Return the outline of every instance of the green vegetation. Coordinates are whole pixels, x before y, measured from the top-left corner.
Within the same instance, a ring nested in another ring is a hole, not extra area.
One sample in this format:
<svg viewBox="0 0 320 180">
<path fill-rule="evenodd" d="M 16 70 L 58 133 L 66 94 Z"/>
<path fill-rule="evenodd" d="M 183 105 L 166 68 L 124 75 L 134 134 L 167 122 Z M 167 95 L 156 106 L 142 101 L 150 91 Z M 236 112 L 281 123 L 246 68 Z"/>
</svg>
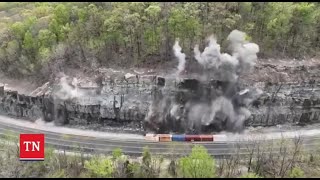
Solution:
<svg viewBox="0 0 320 180">
<path fill-rule="evenodd" d="M 122 158 L 120 157 L 124 154 L 122 154 L 122 150 L 119 148 L 117 148 L 113 150 L 112 155 L 114 160 L 118 160 L 116 159 Z"/>
<path fill-rule="evenodd" d="M 89 177 L 101 178 L 104 177 L 111 177 L 113 172 L 113 169 L 112 162 L 110 159 L 98 157 L 93 157 L 95 158 L 92 158 L 88 161 L 86 161 L 84 167 L 88 170 L 89 174 L 88 173 Z"/>
<path fill-rule="evenodd" d="M 211 156 L 207 153 L 207 151 L 204 147 L 200 146 L 195 146 L 192 150 L 191 154 L 189 156 L 181 158 L 179 161 L 180 176 L 184 178 L 213 178 L 215 174 L 215 163 Z"/>
<path fill-rule="evenodd" d="M 296 167 L 292 169 L 289 175 L 290 178 L 303 178 L 304 177 L 304 173 L 300 168 Z"/>
<path fill-rule="evenodd" d="M 180 39 L 183 50 L 192 57 L 192 51 L 195 44 L 200 42 L 200 47 L 204 47 L 206 37 L 213 33 L 217 36 L 218 42 L 225 46 L 225 38 L 234 28 L 248 33 L 248 37 L 261 46 L 260 56 L 269 57 L 276 57 L 285 56 L 299 58 L 316 56 L 319 51 L 320 43 L 320 3 L 314 2 L 204 2 L 197 3 L 187 2 L 88 2 L 78 3 L 74 2 L 54 3 L 0 2 L 0 69 L 11 76 L 47 75 L 67 67 L 76 68 L 95 68 L 101 66 L 122 66 L 143 65 L 164 63 L 171 59 L 173 42 L 176 38 Z"/>
<path fill-rule="evenodd" d="M 68 177 L 95 177 L 106 178 L 110 177 L 121 178 L 146 178 L 169 177 L 201 178 L 208 177 L 219 177 L 262 178 L 266 177 L 271 178 L 283 178 L 288 177 L 292 178 L 309 177 L 319 177 L 320 161 L 319 149 L 313 149 L 312 152 L 303 150 L 300 139 L 274 142 L 256 142 L 253 147 L 248 147 L 247 151 L 242 148 L 241 152 L 249 152 L 245 155 L 240 155 L 240 149 L 236 149 L 235 154 L 221 159 L 215 159 L 209 155 L 207 151 L 203 146 L 195 145 L 189 155 L 178 157 L 164 157 L 153 155 L 147 147 L 143 149 L 142 158 L 131 158 L 123 154 L 121 148 L 116 148 L 108 155 L 102 155 L 86 156 L 79 150 L 73 155 L 67 155 L 64 153 L 55 153 L 53 148 L 46 147 L 45 154 L 45 160 L 42 162 L 19 162 L 19 148 L 14 144 L 18 142 L 17 135 L 7 133 L 0 143 L 1 156 L 0 157 L 0 177 Z"/>
</svg>

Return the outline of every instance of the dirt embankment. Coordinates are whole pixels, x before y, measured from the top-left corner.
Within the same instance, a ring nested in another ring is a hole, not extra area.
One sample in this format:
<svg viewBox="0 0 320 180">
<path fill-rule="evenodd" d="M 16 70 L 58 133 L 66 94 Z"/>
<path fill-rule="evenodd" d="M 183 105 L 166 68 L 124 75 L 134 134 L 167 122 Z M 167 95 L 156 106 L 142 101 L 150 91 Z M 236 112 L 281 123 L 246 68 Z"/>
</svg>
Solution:
<svg viewBox="0 0 320 180">
<path fill-rule="evenodd" d="M 0 86 L 4 85 L 5 89 L 8 90 L 12 90 L 17 91 L 20 93 L 24 94 L 28 94 L 30 93 L 39 86 L 39 84 L 29 79 L 14 79 L 6 76 L 1 73 L 0 74 Z"/>
<path fill-rule="evenodd" d="M 148 111 L 153 97 L 151 96 L 156 88 L 151 88 L 154 84 L 161 85 L 168 84 L 168 92 L 171 93 L 170 87 L 177 87 L 174 78 L 162 77 L 156 78 L 152 75 L 164 75 L 166 71 L 170 73 L 175 71 L 174 66 L 166 69 L 158 69 L 154 70 L 148 69 L 124 69 L 99 68 L 84 72 L 74 69 L 61 74 L 65 74 L 69 78 L 62 84 L 66 96 L 75 97 L 74 92 L 82 94 L 82 90 L 88 93 L 83 98 L 75 99 L 72 101 L 64 101 L 64 96 L 56 101 L 46 97 L 17 96 L 15 92 L 9 92 L 4 101 L 3 110 L 6 114 L 10 114 L 15 116 L 40 117 L 43 109 L 45 120 L 49 122 L 54 121 L 60 124 L 68 124 L 73 126 L 108 130 L 115 127 L 137 130 L 141 130 L 143 126 L 143 120 Z M 293 61 L 259 60 L 259 61 L 253 72 L 247 73 L 245 77 L 240 77 L 241 81 L 245 82 L 246 87 L 252 87 L 251 83 L 255 83 L 262 84 L 265 93 L 260 99 L 256 101 L 250 110 L 252 115 L 247 124 L 255 126 L 272 126 L 288 122 L 292 124 L 319 121 L 319 106 L 320 102 L 319 98 L 320 76 L 320 62 L 315 60 L 295 62 Z M 19 94 L 32 91 L 38 86 L 26 80 L 24 81 L 15 80 L 8 78 L 1 78 L 0 82 L 8 83 L 7 89 L 19 90 Z M 101 81 L 101 88 L 94 85 L 99 83 L 93 80 L 99 75 L 106 79 Z M 193 87 L 198 86 L 192 81 L 187 81 L 188 87 Z M 300 83 L 306 80 L 312 81 L 315 83 Z M 192 93 L 188 96 L 181 96 L 179 92 L 179 97 L 193 97 Z M 219 89 L 218 83 L 212 90 Z M 187 70 L 186 77 L 192 72 Z M 137 76 L 142 74 L 151 76 Z M 74 88 L 79 86 L 81 90 Z M 279 85 L 280 81 L 284 84 Z M 38 107 L 46 107 L 42 109 Z"/>
<path fill-rule="evenodd" d="M 259 59 L 253 71 L 241 76 L 240 79 L 245 82 L 249 84 L 259 82 L 283 83 L 288 82 L 300 82 L 307 81 L 310 79 L 317 81 L 320 81 L 320 59 L 297 60 L 295 59 Z M 5 89 L 15 90 L 21 93 L 25 94 L 29 94 L 33 91 L 38 87 L 42 85 L 48 81 L 54 81 L 55 76 L 58 80 L 60 76 L 66 75 L 70 77 L 76 77 L 79 81 L 84 80 L 94 82 L 99 75 L 101 69 L 109 69 L 120 72 L 124 75 L 125 73 L 140 74 L 155 74 L 165 76 L 175 72 L 176 65 L 177 65 L 175 61 L 171 61 L 160 67 L 146 68 L 137 68 L 123 69 L 119 68 L 115 69 L 104 67 L 89 70 L 69 69 L 65 68 L 65 72 L 61 72 L 50 77 L 44 81 L 40 81 L 35 78 L 27 78 L 17 79 L 11 78 L 6 76 L 0 72 L 0 85 L 3 84 L 5 85 Z M 186 70 L 184 73 L 186 76 L 194 66 L 194 62 L 187 62 Z"/>
</svg>

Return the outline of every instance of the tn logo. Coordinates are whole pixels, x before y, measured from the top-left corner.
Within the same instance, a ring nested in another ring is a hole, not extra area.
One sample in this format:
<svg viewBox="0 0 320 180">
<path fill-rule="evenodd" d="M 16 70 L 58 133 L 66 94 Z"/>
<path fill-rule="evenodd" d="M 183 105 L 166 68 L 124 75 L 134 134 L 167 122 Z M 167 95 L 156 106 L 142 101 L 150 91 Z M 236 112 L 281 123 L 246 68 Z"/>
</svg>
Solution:
<svg viewBox="0 0 320 180">
<path fill-rule="evenodd" d="M 24 151 L 28 152 L 29 151 L 29 147 L 31 147 L 28 145 L 32 145 L 32 150 L 30 151 L 35 151 L 36 148 L 36 151 L 40 151 L 40 141 L 35 141 L 37 142 L 31 141 L 26 141 L 22 143 L 27 146 L 25 146 L 26 148 L 26 150 Z"/>
</svg>

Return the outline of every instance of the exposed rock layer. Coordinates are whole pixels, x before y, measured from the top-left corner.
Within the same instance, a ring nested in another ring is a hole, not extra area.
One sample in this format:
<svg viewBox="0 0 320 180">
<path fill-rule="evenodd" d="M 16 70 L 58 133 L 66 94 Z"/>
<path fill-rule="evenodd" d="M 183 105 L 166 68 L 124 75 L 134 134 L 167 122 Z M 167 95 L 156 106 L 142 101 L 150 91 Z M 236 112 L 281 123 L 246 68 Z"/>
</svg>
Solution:
<svg viewBox="0 0 320 180">
<path fill-rule="evenodd" d="M 192 98 L 195 88 L 199 86 L 199 82 L 191 78 L 187 78 L 180 80 L 165 78 L 153 75 L 128 75 L 124 76 L 110 75 L 104 75 L 100 83 L 100 87 L 80 87 L 79 89 L 86 94 L 80 98 L 62 100 L 51 94 L 46 94 L 39 92 L 32 96 L 20 94 L 16 91 L 6 91 L 3 86 L 0 86 L 0 113 L 3 114 L 32 121 L 41 118 L 48 122 L 53 121 L 58 125 L 80 126 L 102 130 L 111 129 L 127 129 L 131 131 L 142 132 L 146 130 L 157 130 L 161 132 L 174 131 L 179 132 L 179 128 L 175 128 L 170 122 L 163 124 L 164 128 L 155 128 L 151 125 L 145 123 L 145 118 L 149 110 L 150 105 L 155 99 L 163 94 L 163 88 L 168 93 L 182 100 L 187 97 Z M 255 74 L 260 78 L 250 78 L 253 76 L 247 76 L 236 87 L 241 89 L 246 86 L 258 86 L 263 90 L 264 94 L 258 99 L 252 103 L 250 107 L 251 115 L 244 125 L 249 126 L 272 126 L 285 123 L 300 124 L 314 123 L 320 121 L 320 87 L 319 68 L 315 66 L 299 66 L 291 67 L 267 65 L 256 66 L 256 72 L 274 72 L 263 76 L 259 73 Z M 52 87 L 50 91 L 55 92 L 56 87 Z M 210 131 L 221 130 L 216 127 Z M 217 88 L 217 86 L 211 86 L 207 88 Z M 217 85 L 218 81 L 211 81 Z M 48 90 L 48 83 L 45 89 Z M 185 132 L 190 130 L 184 129 Z M 219 82 L 223 84 L 227 82 Z M 165 128 L 168 126 L 172 128 Z"/>
</svg>

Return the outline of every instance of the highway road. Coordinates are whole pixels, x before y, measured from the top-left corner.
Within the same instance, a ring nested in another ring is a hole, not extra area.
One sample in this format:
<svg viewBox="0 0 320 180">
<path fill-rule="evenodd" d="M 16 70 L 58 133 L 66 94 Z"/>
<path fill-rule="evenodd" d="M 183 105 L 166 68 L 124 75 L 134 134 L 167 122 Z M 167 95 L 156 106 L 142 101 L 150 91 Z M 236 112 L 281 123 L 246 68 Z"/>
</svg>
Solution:
<svg viewBox="0 0 320 180">
<path fill-rule="evenodd" d="M 112 152 L 113 149 L 117 148 L 121 148 L 125 155 L 141 155 L 144 147 L 148 147 L 153 154 L 178 156 L 190 153 L 193 145 L 198 144 L 205 146 L 210 154 L 216 157 L 221 157 L 231 155 L 237 152 L 242 155 L 249 154 L 249 149 L 255 143 L 251 140 L 248 140 L 248 136 L 239 135 L 227 136 L 223 135 L 225 140 L 214 142 L 165 142 L 152 142 L 144 140 L 143 136 L 137 135 L 96 132 L 62 127 L 50 126 L 46 124 L 37 124 L 2 116 L 0 116 L 0 135 L 5 135 L 9 132 L 17 134 L 24 133 L 41 133 L 45 134 L 45 138 L 46 146 L 54 147 L 56 149 L 70 151 L 79 151 L 79 149 L 87 153 L 93 153 L 104 154 Z M 318 142 L 320 139 L 320 132 L 315 131 L 304 136 L 300 134 L 306 149 L 311 150 L 318 146 Z M 281 132 L 281 136 L 285 136 L 287 138 L 293 138 L 297 133 L 293 134 L 293 133 L 285 135 Z M 267 137 L 267 134 L 257 135 L 258 134 L 249 137 Z M 247 137 L 245 138 L 238 138 L 240 137 Z"/>
</svg>

